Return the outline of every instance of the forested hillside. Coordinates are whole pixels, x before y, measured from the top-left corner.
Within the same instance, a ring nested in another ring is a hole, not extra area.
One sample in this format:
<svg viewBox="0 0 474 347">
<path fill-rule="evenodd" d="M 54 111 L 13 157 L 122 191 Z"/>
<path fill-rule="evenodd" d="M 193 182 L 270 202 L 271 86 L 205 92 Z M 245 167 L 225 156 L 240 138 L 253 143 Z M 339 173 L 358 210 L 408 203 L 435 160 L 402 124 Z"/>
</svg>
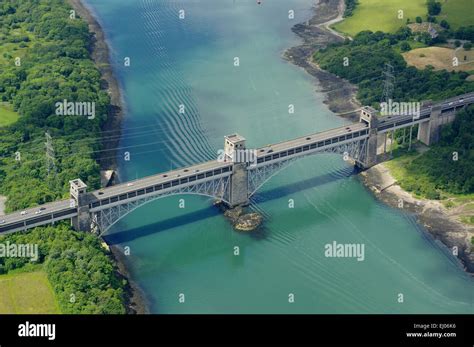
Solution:
<svg viewBox="0 0 474 347">
<path fill-rule="evenodd" d="M 358 86 L 357 97 L 361 103 L 379 109 L 383 98 L 384 80 L 383 72 L 387 63 L 393 66 L 394 86 L 391 98 L 395 101 L 411 102 L 409 101 L 439 100 L 474 91 L 474 82 L 468 80 L 469 73 L 441 70 L 437 71 L 429 66 L 422 70 L 407 65 L 401 53 L 415 47 L 439 44 L 450 38 L 455 39 L 474 40 L 474 26 L 462 27 L 455 31 L 446 31 L 433 39 L 427 33 L 414 35 L 408 27 L 401 28 L 393 34 L 378 32 L 362 31 L 355 36 L 353 41 L 346 40 L 344 43 L 334 44 L 314 54 L 314 60 L 320 67 L 348 80 Z M 473 108 L 459 114 L 455 122 L 445 126 L 440 143 L 432 147 L 426 153 L 395 162 L 393 165 L 402 165 L 404 174 L 399 180 L 402 187 L 419 195 L 434 199 L 443 198 L 443 192 L 447 194 L 467 194 L 474 193 L 474 182 L 472 175 L 474 168 L 472 164 L 474 141 L 471 133 L 473 128 Z M 402 142 L 402 131 L 398 131 L 396 136 L 400 146 Z M 453 160 L 453 151 L 459 154 L 459 160 Z"/>
<path fill-rule="evenodd" d="M 7 196 L 7 212 L 51 201 L 68 196 L 70 179 L 80 178 L 92 188 L 99 188 L 100 174 L 94 151 L 100 150 L 100 130 L 109 108 L 109 96 L 101 87 L 101 77 L 90 56 L 92 38 L 84 21 L 73 16 L 70 8 L 64 0 L 1 0 L 0 5 L 0 101 L 18 113 L 19 118 L 15 123 L 0 129 L 0 194 Z M 125 313 L 125 283 L 120 280 L 112 260 L 101 246 L 99 238 L 95 235 L 75 232 L 65 224 L 53 227 L 37 228 L 28 232 L 0 237 L 1 243 L 38 244 L 41 254 L 39 262 L 47 274 L 63 313 Z M 95 117 L 58 114 L 56 103 L 65 101 L 95 103 Z M 29 271 L 29 258 L 0 258 L 0 274 L 19 268 Z M 54 165 L 47 167 L 45 141 L 45 131 L 52 135 Z"/>
<path fill-rule="evenodd" d="M 454 194 L 465 194 L 474 193 L 474 135 L 472 131 L 474 128 L 474 106 L 471 107 L 458 113 L 454 122 L 443 127 L 440 142 L 436 145 L 432 146 L 428 152 L 409 161 L 405 167 L 407 174 L 402 177 L 399 181 L 400 185 L 406 190 L 433 199 L 438 199 L 443 198 L 439 191 Z"/>
<path fill-rule="evenodd" d="M 100 128 L 106 116 L 109 103 L 109 96 L 100 86 L 100 75 L 89 54 L 91 38 L 85 21 L 71 17 L 70 7 L 62 0 L 4 0 L 0 4 L 0 100 L 12 105 L 20 116 L 16 123 L 0 130 L 0 194 L 7 196 L 7 212 L 51 201 L 64 196 L 68 190 L 68 180 L 80 178 L 96 189 L 100 183 L 99 168 L 95 160 L 94 150 L 100 149 L 98 142 Z M 55 104 L 64 100 L 95 103 L 96 115 L 93 120 L 83 116 L 56 114 Z M 53 141 L 56 171 L 48 175 L 46 164 L 45 131 L 50 131 Z"/>
<path fill-rule="evenodd" d="M 407 49 L 414 44 L 412 34 L 409 28 L 402 28 L 394 34 L 365 31 L 356 35 L 353 41 L 347 41 L 341 44 L 335 44 L 314 54 L 314 59 L 320 67 L 348 80 L 358 85 L 359 89 L 357 97 L 363 105 L 371 105 L 378 109 L 382 96 L 384 79 L 382 73 L 387 62 L 393 66 L 395 79 L 393 100 L 414 101 L 419 101 L 431 99 L 438 100 L 472 91 L 474 91 L 474 82 L 465 82 L 469 75 L 465 72 L 434 71 L 431 67 L 423 70 L 408 66 L 400 52 Z"/>
</svg>

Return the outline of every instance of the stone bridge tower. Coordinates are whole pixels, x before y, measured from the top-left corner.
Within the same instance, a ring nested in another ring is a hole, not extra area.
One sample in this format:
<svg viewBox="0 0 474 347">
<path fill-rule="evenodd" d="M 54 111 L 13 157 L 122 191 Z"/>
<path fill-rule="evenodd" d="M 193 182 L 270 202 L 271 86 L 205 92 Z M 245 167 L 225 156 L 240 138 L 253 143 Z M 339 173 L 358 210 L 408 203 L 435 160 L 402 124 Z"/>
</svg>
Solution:
<svg viewBox="0 0 474 347">
<path fill-rule="evenodd" d="M 368 124 L 369 128 L 369 137 L 367 141 L 366 148 L 366 154 L 364 163 L 359 163 L 363 170 L 369 168 L 377 163 L 377 137 L 378 133 L 377 128 L 378 125 L 377 112 L 375 109 L 369 106 L 364 106 L 361 110 L 360 118 L 360 122 L 364 122 Z"/>
<path fill-rule="evenodd" d="M 71 219 L 71 223 L 75 230 L 80 231 L 85 231 L 89 232 L 91 228 L 92 219 L 89 210 L 89 196 L 87 193 L 87 185 L 80 179 L 77 179 L 70 181 L 70 191 L 71 207 L 76 207 L 78 212 L 78 216 Z"/>
<path fill-rule="evenodd" d="M 237 134 L 233 134 L 231 135 L 225 136 L 224 150 L 225 156 L 225 160 L 233 162 L 233 171 L 230 183 L 230 196 L 229 201 L 232 207 L 240 205 L 246 205 L 249 203 L 248 194 L 248 172 L 247 168 L 249 160 L 245 144 L 245 138 Z"/>
</svg>

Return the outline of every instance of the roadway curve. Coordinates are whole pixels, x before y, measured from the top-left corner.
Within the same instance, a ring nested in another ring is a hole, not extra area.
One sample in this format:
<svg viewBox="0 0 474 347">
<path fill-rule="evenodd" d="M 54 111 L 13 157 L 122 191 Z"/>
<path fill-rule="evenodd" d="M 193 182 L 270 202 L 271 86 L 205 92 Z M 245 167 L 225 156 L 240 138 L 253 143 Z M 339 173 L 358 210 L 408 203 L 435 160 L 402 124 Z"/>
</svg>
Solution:
<svg viewBox="0 0 474 347">
<path fill-rule="evenodd" d="M 343 20 L 343 15 L 345 11 L 346 5 L 345 7 L 345 2 L 344 0 L 340 0 L 339 2 L 338 9 L 338 16 L 335 18 L 327 21 L 318 25 L 318 27 L 323 29 L 324 30 L 328 31 L 334 35 L 339 37 L 344 40 L 347 38 L 352 41 L 352 39 L 350 36 L 346 36 L 331 28 L 330 26 Z"/>
</svg>

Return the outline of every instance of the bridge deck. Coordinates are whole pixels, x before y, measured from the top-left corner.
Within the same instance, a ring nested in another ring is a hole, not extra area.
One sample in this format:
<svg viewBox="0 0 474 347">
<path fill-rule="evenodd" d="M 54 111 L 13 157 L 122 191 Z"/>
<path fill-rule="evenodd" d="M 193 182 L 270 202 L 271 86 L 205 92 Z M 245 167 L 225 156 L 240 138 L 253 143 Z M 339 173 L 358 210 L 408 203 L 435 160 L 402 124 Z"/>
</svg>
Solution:
<svg viewBox="0 0 474 347">
<path fill-rule="evenodd" d="M 355 133 L 367 129 L 367 124 L 363 123 L 354 123 L 349 125 L 343 126 L 333 129 L 312 134 L 287 141 L 281 142 L 263 147 L 257 150 L 257 155 L 258 157 L 267 155 L 269 153 L 276 153 L 303 146 L 309 144 L 330 139 L 341 136 L 343 136 L 349 133 Z"/>
<path fill-rule="evenodd" d="M 70 205 L 70 199 L 66 200 L 62 200 L 27 209 L 23 211 L 19 211 L 2 216 L 0 214 L 0 233 L 27 226 L 42 224 L 48 224 L 54 221 L 60 220 L 64 217 L 70 218 L 70 216 L 77 213 L 76 209 Z"/>
<path fill-rule="evenodd" d="M 177 179 L 183 179 L 196 177 L 200 176 L 204 177 L 212 172 L 214 175 L 214 170 L 224 169 L 232 166 L 232 163 L 228 162 L 220 162 L 216 160 L 170 171 L 121 184 L 92 192 L 91 194 L 98 199 L 104 199 L 130 192 L 132 190 L 144 189 L 153 185 L 169 183 Z"/>
<path fill-rule="evenodd" d="M 196 181 L 210 179 L 214 176 L 226 176 L 232 174 L 233 162 L 222 162 L 215 160 L 147 177 L 134 181 L 88 193 L 92 201 L 92 207 L 99 205 L 105 200 L 118 199 L 125 195 L 147 193 L 150 189 L 155 193 L 157 185 L 161 188 L 166 189 Z M 343 126 L 333 129 L 262 147 L 257 150 L 257 157 L 259 165 L 265 165 L 268 161 L 281 160 L 288 155 L 296 156 L 337 145 L 343 142 L 350 142 L 357 138 L 367 137 L 368 125 L 362 122 Z M 0 233 L 19 230 L 50 223 L 77 215 L 77 208 L 71 205 L 70 200 L 61 200 L 37 207 L 26 209 L 23 213 L 19 211 L 8 215 L 0 216 Z M 417 120 L 410 116 L 398 116 L 386 117 L 379 119 L 378 132 L 384 132 L 422 122 L 428 121 L 430 116 L 432 107 L 440 107 L 442 113 L 454 111 L 459 108 L 474 103 L 474 92 L 451 98 L 435 105 L 423 107 L 420 111 L 420 116 Z"/>
</svg>

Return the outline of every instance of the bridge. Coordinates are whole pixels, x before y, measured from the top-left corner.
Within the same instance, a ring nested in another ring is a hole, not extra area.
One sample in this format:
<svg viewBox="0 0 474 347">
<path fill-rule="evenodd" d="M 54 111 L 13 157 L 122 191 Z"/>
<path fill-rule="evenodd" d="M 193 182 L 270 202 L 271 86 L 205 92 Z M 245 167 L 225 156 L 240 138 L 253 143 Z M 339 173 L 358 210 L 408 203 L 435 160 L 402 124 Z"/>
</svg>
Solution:
<svg viewBox="0 0 474 347">
<path fill-rule="evenodd" d="M 193 194 L 215 198 L 231 207 L 248 204 L 250 199 L 268 180 L 293 162 L 305 156 L 322 153 L 332 153 L 343 155 L 345 159 L 351 159 L 356 166 L 366 169 L 377 163 L 378 134 L 385 134 L 400 129 L 418 125 L 418 139 L 428 146 L 438 141 L 442 125 L 454 120 L 456 111 L 474 103 L 474 92 L 452 98 L 439 103 L 424 105 L 416 116 L 408 115 L 378 117 L 375 109 L 366 106 L 361 109 L 360 122 L 251 150 L 246 148 L 245 138 L 237 134 L 226 136 L 222 156 L 216 160 L 166 172 L 91 192 L 87 192 L 87 186 L 79 178 L 70 182 L 70 199 L 55 202 L 5 215 L 0 217 L 0 233 L 9 233 L 26 230 L 39 226 L 53 224 L 59 221 L 69 219 L 76 230 L 104 233 L 122 218 L 146 203 L 163 197 L 180 194 Z"/>
</svg>

